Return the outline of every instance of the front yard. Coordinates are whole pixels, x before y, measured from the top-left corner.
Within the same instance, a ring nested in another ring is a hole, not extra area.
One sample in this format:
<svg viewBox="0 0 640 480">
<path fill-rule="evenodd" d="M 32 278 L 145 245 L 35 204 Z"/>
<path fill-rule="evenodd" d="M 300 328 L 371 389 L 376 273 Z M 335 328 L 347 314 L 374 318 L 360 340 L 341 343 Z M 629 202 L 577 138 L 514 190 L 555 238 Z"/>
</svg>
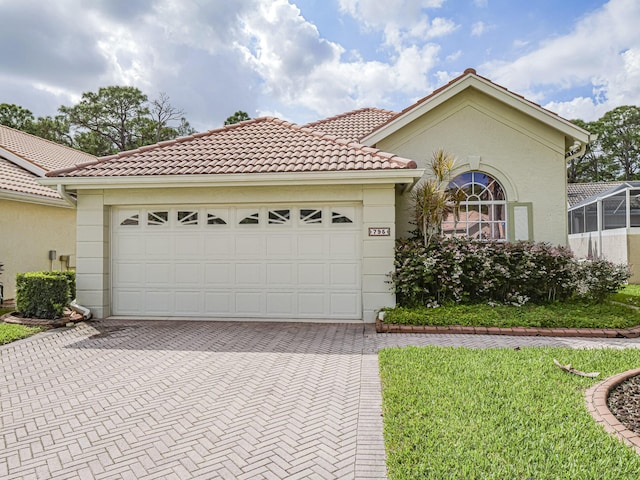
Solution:
<svg viewBox="0 0 640 480">
<path fill-rule="evenodd" d="M 640 365 L 640 350 L 576 350 L 567 348 L 477 349 L 434 347 L 382 350 L 379 355 L 383 392 L 384 433 L 390 479 L 533 479 L 537 480 L 614 478 L 618 480 L 635 480 L 640 478 L 640 456 L 604 431 L 586 411 L 584 395 L 586 389 L 605 378 Z M 563 364 L 569 363 L 583 371 L 600 371 L 600 376 L 594 379 L 570 375 L 553 365 L 554 358 Z"/>
</svg>

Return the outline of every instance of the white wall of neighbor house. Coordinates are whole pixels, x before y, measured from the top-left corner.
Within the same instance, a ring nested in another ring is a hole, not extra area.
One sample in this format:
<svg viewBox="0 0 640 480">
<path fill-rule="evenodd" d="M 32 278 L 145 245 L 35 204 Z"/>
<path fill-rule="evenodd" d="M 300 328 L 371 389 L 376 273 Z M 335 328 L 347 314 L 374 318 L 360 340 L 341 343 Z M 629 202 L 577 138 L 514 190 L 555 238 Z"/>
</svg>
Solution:
<svg viewBox="0 0 640 480">
<path fill-rule="evenodd" d="M 110 281 L 110 211 L 112 207 L 128 205 L 166 206 L 177 205 L 271 205 L 332 204 L 338 202 L 349 202 L 362 206 L 362 264 L 362 309 L 364 322 L 374 322 L 376 313 L 382 307 L 395 305 L 395 297 L 388 283 L 388 274 L 393 270 L 395 227 L 395 184 L 379 184 L 375 185 L 349 185 L 286 187 L 188 188 L 161 189 L 157 188 L 87 190 L 78 190 L 77 225 L 78 248 L 77 255 L 77 282 L 79 303 L 90 308 L 97 318 L 111 316 Z M 369 236 L 369 228 L 389 228 L 390 236 Z"/>
<path fill-rule="evenodd" d="M 426 168 L 425 175 L 429 175 L 429 163 L 433 152 L 442 149 L 456 157 L 454 176 L 469 170 L 476 170 L 489 174 L 498 180 L 505 190 L 508 202 L 530 203 L 532 216 L 532 240 L 549 242 L 562 245 L 567 245 L 566 198 L 566 167 L 564 159 L 565 138 L 561 132 L 477 90 L 472 88 L 462 92 L 413 121 L 376 144 L 376 147 L 416 161 L 419 168 Z M 398 236 L 404 236 L 414 228 L 410 223 L 410 194 L 406 193 L 397 197 L 397 208 Z"/>
<path fill-rule="evenodd" d="M 640 283 L 640 228 L 621 228 L 607 231 L 597 232 L 588 232 L 569 235 L 569 247 L 577 258 L 596 258 L 600 257 L 618 264 L 627 264 L 630 268 L 632 276 L 629 281 L 632 283 Z"/>
<path fill-rule="evenodd" d="M 75 210 L 71 208 L 51 206 L 20 201 L 0 200 L 0 263 L 4 263 L 4 270 L 0 278 L 4 286 L 4 299 L 15 299 L 15 278 L 17 273 L 66 269 L 66 263 L 59 260 L 59 255 L 70 255 L 71 267 L 75 261 L 76 245 Z M 56 260 L 49 261 L 49 250 L 56 250 Z"/>
</svg>

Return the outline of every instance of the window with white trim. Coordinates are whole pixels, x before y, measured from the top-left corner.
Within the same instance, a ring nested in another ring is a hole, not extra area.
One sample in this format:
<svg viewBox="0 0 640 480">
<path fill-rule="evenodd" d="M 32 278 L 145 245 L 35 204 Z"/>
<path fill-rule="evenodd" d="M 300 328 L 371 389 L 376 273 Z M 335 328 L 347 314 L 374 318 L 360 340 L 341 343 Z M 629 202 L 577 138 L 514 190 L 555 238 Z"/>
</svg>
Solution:
<svg viewBox="0 0 640 480">
<path fill-rule="evenodd" d="M 449 187 L 456 198 L 460 200 L 459 207 L 445 218 L 442 225 L 444 235 L 450 237 L 459 236 L 485 240 L 507 240 L 507 224 L 506 219 L 507 203 L 504 189 L 496 179 L 489 175 L 478 171 L 470 171 L 457 176 L 450 182 Z"/>
</svg>

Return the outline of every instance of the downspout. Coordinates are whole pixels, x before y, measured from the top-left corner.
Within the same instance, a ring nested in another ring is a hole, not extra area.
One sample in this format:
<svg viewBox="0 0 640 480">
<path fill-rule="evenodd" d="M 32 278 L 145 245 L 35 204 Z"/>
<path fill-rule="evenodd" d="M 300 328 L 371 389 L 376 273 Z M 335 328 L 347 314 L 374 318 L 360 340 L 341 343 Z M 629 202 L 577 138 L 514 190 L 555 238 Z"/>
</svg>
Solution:
<svg viewBox="0 0 640 480">
<path fill-rule="evenodd" d="M 77 199 L 70 195 L 62 184 L 58 184 L 57 187 L 57 191 L 58 193 L 71 207 L 76 208 L 77 206 Z"/>
</svg>

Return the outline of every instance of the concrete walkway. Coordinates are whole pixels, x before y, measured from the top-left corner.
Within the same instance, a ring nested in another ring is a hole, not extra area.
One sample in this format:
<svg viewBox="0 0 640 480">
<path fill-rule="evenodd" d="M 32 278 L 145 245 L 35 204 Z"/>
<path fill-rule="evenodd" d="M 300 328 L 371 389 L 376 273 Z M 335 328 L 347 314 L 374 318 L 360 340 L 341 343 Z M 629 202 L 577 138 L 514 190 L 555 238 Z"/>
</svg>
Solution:
<svg viewBox="0 0 640 480">
<path fill-rule="evenodd" d="M 548 345 L 580 347 L 640 347 L 640 340 L 447 335 L 376 334 L 372 325 L 212 322 L 132 322 L 102 321 L 48 332 L 0 348 L 0 478 L 15 479 L 262 479 L 384 479 L 385 467 L 377 351 L 383 347 L 427 344 L 481 347 Z"/>
</svg>

